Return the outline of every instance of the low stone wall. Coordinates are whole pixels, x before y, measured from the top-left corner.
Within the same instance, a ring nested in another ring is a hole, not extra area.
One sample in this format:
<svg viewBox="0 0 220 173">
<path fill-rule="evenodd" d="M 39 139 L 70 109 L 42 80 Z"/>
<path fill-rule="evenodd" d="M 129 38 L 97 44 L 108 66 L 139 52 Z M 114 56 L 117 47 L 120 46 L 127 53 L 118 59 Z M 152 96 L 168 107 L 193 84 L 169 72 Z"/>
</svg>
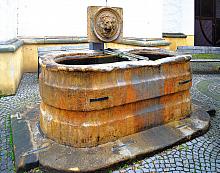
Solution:
<svg viewBox="0 0 220 173">
<path fill-rule="evenodd" d="M 220 47 L 216 47 L 200 46 L 178 46 L 177 52 L 181 53 L 196 54 L 220 54 Z"/>
<path fill-rule="evenodd" d="M 178 53 L 181 54 L 193 54 L 197 57 L 191 60 L 191 64 L 193 73 L 199 74 L 210 73 L 220 73 L 220 61 L 219 57 L 220 53 L 220 47 L 216 47 L 200 46 L 179 46 L 177 50 Z M 210 56 L 211 55 L 213 56 Z"/>
<path fill-rule="evenodd" d="M 8 52 L 0 53 L 0 65 L 1 63 L 0 70 L 0 95 L 11 95 L 15 93 L 18 86 L 23 73 L 23 56 L 22 54 L 23 48 L 21 47 L 14 52 Z"/>
<path fill-rule="evenodd" d="M 192 59 L 191 62 L 192 72 L 196 74 L 210 74 L 208 73 L 213 74 L 218 73 L 219 75 L 220 71 L 220 59 L 216 60 L 218 59 L 207 59 L 209 60 L 201 59 Z"/>
</svg>

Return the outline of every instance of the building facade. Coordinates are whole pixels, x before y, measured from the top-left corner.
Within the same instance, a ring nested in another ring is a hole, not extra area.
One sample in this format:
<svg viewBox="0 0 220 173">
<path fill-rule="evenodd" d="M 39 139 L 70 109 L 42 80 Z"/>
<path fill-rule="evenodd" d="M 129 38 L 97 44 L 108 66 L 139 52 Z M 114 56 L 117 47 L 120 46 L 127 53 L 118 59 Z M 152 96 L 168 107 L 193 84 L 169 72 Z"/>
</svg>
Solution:
<svg viewBox="0 0 220 173">
<path fill-rule="evenodd" d="M 0 40 L 3 41 L 19 36 L 25 37 L 54 36 L 86 36 L 86 29 L 87 21 L 86 14 L 87 6 L 92 5 L 106 6 L 106 1 L 104 0 L 48 0 L 2 0 L 0 3 L 1 22 L 0 33 Z M 124 12 L 124 36 L 127 37 L 150 38 L 161 38 L 163 33 L 183 33 L 186 35 L 194 35 L 194 0 L 136 0 L 138 1 L 130 0 L 107 0 L 107 6 L 118 6 L 123 8 Z"/>
</svg>

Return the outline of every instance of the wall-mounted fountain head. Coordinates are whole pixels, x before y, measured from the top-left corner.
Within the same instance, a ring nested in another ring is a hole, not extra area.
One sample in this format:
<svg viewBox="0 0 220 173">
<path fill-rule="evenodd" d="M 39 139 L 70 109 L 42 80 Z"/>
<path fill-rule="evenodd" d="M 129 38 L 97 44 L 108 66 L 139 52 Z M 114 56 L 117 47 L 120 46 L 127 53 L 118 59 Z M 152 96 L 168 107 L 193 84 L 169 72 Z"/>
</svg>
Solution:
<svg viewBox="0 0 220 173">
<path fill-rule="evenodd" d="M 87 30 L 88 40 L 90 44 L 90 49 L 97 50 L 105 49 L 104 48 L 104 43 L 109 42 L 118 42 L 122 39 L 123 23 L 123 19 L 122 21 L 123 16 L 123 12 L 122 8 L 114 7 L 91 6 L 90 6 L 89 6 L 87 10 Z"/>
</svg>

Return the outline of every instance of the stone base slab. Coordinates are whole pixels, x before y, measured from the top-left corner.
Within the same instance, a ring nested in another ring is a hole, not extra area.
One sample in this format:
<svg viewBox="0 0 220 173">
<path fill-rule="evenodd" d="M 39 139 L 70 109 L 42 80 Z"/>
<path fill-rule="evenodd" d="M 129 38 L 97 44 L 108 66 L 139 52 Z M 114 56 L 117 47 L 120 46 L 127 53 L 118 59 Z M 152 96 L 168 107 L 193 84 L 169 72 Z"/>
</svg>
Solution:
<svg viewBox="0 0 220 173">
<path fill-rule="evenodd" d="M 195 60 L 191 60 L 191 63 L 192 73 L 197 74 L 219 74 L 220 72 L 220 59 L 216 60 L 210 60 L 199 59 Z"/>
<path fill-rule="evenodd" d="M 43 136 L 39 128 L 38 118 L 39 116 L 39 105 L 29 108 L 23 113 L 12 116 L 13 137 L 15 154 L 15 163 L 17 172 L 25 171 L 39 165 L 49 172 L 84 172 L 100 170 L 125 161 L 137 158 L 139 156 L 143 156 L 151 155 L 157 152 L 172 146 L 191 139 L 206 132 L 209 128 L 210 120 L 209 114 L 196 103 L 197 105 L 193 107 L 193 113 L 187 118 L 156 127 L 131 135 L 122 138 L 116 141 L 90 148 L 77 148 L 61 145 Z"/>
</svg>

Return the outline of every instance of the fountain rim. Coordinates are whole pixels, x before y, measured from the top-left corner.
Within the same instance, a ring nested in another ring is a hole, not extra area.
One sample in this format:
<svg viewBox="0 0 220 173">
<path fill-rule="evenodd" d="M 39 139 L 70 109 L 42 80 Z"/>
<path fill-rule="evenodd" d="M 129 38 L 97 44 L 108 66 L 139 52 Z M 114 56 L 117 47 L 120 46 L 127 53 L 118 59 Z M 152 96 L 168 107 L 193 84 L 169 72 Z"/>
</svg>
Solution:
<svg viewBox="0 0 220 173">
<path fill-rule="evenodd" d="M 107 72 L 115 70 L 123 69 L 138 68 L 148 66 L 148 67 L 153 66 L 159 66 L 163 64 L 171 63 L 179 63 L 189 61 L 191 60 L 192 56 L 187 54 L 183 55 L 179 55 L 174 52 L 158 48 L 136 48 L 134 49 L 121 49 L 120 51 L 128 52 L 132 52 L 134 53 L 137 51 L 142 52 L 144 51 L 149 53 L 163 54 L 168 55 L 168 57 L 162 58 L 154 61 L 152 60 L 127 61 L 116 62 L 112 63 L 99 64 L 79 65 L 70 65 L 60 64 L 56 62 L 56 58 L 68 56 L 79 55 L 79 54 L 98 55 L 102 54 L 104 53 L 92 50 L 78 50 L 70 52 L 60 53 L 62 52 L 56 53 L 50 53 L 42 57 L 42 58 L 39 63 L 41 67 L 51 71 L 84 71 L 82 72 L 89 71 L 94 71 Z"/>
</svg>

